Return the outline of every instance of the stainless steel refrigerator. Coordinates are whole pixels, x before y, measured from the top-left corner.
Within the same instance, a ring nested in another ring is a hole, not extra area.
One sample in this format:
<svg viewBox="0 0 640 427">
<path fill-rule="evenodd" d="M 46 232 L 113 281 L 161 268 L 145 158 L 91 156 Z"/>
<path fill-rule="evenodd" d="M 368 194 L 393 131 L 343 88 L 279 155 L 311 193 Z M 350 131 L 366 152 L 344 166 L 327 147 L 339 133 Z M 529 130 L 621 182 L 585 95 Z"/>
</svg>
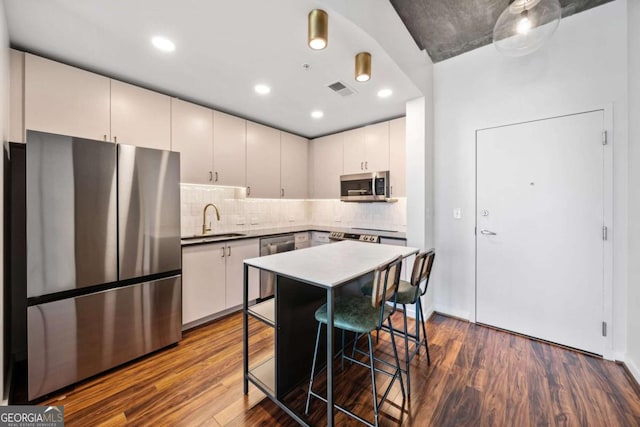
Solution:
<svg viewBox="0 0 640 427">
<path fill-rule="evenodd" d="M 179 153 L 170 152 L 32 131 L 28 131 L 26 149 L 26 308 L 28 396 L 31 400 L 181 340 L 181 278 Z"/>
</svg>

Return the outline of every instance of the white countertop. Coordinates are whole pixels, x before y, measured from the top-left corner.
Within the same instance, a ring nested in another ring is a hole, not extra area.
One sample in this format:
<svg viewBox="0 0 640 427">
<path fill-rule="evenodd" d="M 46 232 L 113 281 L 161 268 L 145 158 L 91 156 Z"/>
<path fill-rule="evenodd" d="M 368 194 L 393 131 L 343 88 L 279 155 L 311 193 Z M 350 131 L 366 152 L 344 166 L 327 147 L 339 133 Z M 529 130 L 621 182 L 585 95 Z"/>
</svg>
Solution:
<svg viewBox="0 0 640 427">
<path fill-rule="evenodd" d="M 419 249 L 410 247 L 368 243 L 353 241 L 343 241 L 341 242 L 244 260 L 245 264 L 316 284 L 326 287 L 333 287 L 344 283 L 370 272 L 379 265 L 389 261 L 400 255 L 404 257 L 417 253 Z"/>
</svg>

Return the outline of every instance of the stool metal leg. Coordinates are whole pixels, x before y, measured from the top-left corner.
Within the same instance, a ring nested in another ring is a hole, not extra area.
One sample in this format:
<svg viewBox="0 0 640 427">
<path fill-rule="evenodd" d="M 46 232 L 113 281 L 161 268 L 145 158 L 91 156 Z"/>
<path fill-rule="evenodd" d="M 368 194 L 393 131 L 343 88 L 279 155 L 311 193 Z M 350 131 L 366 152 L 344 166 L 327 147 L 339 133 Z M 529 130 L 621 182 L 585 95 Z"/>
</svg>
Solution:
<svg viewBox="0 0 640 427">
<path fill-rule="evenodd" d="M 308 393 L 305 408 L 305 414 L 308 415 L 310 403 L 311 393 L 312 388 L 314 379 L 317 355 L 320 337 L 321 333 L 322 323 L 318 321 L 318 328 L 316 340 L 312 365 L 311 377 L 310 377 Z"/>
<path fill-rule="evenodd" d="M 390 316 L 388 319 L 389 329 L 391 337 L 393 351 L 397 369 L 396 368 L 396 373 L 399 377 L 402 394 L 403 398 L 403 402 L 402 406 L 404 407 L 406 396 L 403 379 L 402 378 L 402 374 L 396 345 L 395 340 L 395 336 L 393 327 L 391 321 Z"/>
<path fill-rule="evenodd" d="M 419 311 L 420 318 L 420 322 L 422 326 L 424 337 L 425 348 L 428 360 L 429 367 L 431 363 L 430 358 L 427 336 L 424 318 L 422 312 L 422 308 L 420 299 L 418 299 L 417 307 Z"/>
<path fill-rule="evenodd" d="M 377 392 L 375 374 L 375 369 L 373 351 L 373 346 L 371 333 L 368 333 L 369 357 L 371 373 L 372 387 L 373 398 L 374 412 L 374 425 L 377 427 L 378 425 L 378 409 Z"/>
<path fill-rule="evenodd" d="M 404 331 L 405 355 L 405 359 L 407 383 L 407 393 L 409 397 L 411 393 L 410 380 L 410 363 L 411 359 L 409 355 L 409 346 L 408 327 L 406 310 L 406 306 L 407 305 L 403 304 L 403 309 Z"/>
</svg>

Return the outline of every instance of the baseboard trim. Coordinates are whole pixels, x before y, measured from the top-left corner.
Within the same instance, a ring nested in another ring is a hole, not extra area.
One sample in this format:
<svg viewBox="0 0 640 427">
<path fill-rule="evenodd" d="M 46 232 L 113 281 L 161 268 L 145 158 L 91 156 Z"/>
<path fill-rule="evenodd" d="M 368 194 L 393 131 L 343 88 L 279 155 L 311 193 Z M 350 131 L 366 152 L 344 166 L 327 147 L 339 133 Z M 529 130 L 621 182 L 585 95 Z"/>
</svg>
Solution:
<svg viewBox="0 0 640 427">
<path fill-rule="evenodd" d="M 619 364 L 622 365 L 632 384 L 637 393 L 640 395 L 640 371 L 636 365 L 630 360 L 623 361 L 615 361 Z"/>
<path fill-rule="evenodd" d="M 450 313 L 444 311 L 438 310 L 434 310 L 433 313 L 434 314 L 440 315 L 451 318 L 470 323 L 476 323 L 471 321 L 468 317 L 468 314 L 467 316 Z"/>
</svg>

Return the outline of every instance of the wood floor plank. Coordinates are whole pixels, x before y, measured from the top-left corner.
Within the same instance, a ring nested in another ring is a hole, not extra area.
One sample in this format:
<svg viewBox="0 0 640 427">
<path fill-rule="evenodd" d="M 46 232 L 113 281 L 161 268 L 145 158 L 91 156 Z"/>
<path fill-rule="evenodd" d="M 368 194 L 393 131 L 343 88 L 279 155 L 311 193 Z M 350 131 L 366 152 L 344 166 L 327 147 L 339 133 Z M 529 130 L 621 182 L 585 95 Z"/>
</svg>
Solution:
<svg viewBox="0 0 640 427">
<path fill-rule="evenodd" d="M 402 408 L 402 394 L 397 383 L 392 387 L 388 402 L 381 407 L 380 426 L 588 426 L 640 426 L 640 397 L 621 366 L 601 359 L 505 332 L 436 314 L 427 324 L 432 364 L 428 366 L 424 351 L 411 362 L 412 396 Z M 42 404 L 65 405 L 65 424 L 72 427 L 101 424 L 105 426 L 146 425 L 190 426 L 237 426 L 254 425 L 294 427 L 298 424 L 252 385 L 248 397 L 242 391 L 242 322 L 239 313 L 187 332 L 180 343 L 53 395 Z M 335 399 L 369 420 L 373 419 L 370 376 L 367 368 L 347 363 L 343 372 L 336 361 Z M 273 329 L 253 319 L 249 325 L 252 335 L 250 354 L 252 363 L 273 356 Z M 389 335 L 382 332 L 375 349 L 376 355 L 387 361 L 394 361 Z M 322 402 L 315 400 L 308 418 L 313 425 L 326 425 L 326 409 Z M 303 412 L 308 387 L 303 383 L 288 396 L 292 406 Z M 358 422 L 342 414 L 336 414 L 336 423 L 341 426 L 360 426 Z M 319 374 L 313 389 L 324 395 L 326 374 Z M 380 394 L 390 379 L 380 373 L 376 377 Z M 401 336 L 397 338 L 399 358 L 404 361 L 404 344 Z M 395 314 L 394 324 L 402 324 L 400 314 Z M 409 330 L 415 331 L 415 322 L 409 322 Z"/>
</svg>

